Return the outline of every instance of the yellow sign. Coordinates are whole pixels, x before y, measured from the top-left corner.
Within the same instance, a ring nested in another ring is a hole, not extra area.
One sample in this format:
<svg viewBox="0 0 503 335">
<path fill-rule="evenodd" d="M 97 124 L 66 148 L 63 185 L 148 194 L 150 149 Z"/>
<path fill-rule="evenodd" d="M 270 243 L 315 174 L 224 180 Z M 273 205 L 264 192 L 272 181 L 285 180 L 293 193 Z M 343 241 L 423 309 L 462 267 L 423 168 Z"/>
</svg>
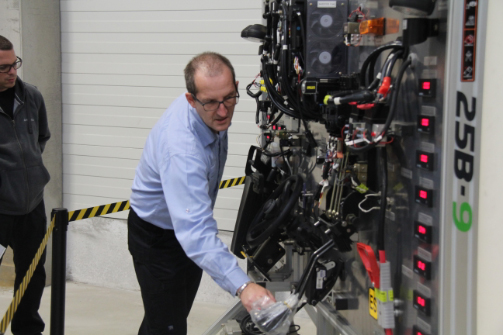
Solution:
<svg viewBox="0 0 503 335">
<path fill-rule="evenodd" d="M 377 320 L 378 318 L 377 304 L 377 300 L 375 294 L 375 292 L 373 288 L 369 288 L 369 312 L 372 317 Z"/>
</svg>

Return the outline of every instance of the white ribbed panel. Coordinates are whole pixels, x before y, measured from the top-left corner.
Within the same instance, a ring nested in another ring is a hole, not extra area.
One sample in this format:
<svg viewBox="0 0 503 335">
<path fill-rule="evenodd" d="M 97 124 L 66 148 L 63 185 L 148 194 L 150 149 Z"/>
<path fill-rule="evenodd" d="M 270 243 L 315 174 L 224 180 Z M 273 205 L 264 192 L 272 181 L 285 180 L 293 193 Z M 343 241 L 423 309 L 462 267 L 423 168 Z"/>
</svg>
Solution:
<svg viewBox="0 0 503 335">
<path fill-rule="evenodd" d="M 259 131 L 254 123 L 256 106 L 243 89 L 259 72 L 258 44 L 245 41 L 239 34 L 247 25 L 261 23 L 261 0 L 233 1 L 229 0 L 143 1 L 115 0 L 85 1 L 61 1 L 63 109 L 64 206 L 71 210 L 109 203 L 128 199 L 135 170 L 148 132 L 163 112 L 176 97 L 185 91 L 183 67 L 195 54 L 205 51 L 217 51 L 228 57 L 235 67 L 242 98 L 236 110 L 229 137 L 229 155 L 223 179 L 243 176 L 248 147 L 255 143 Z M 215 213 L 220 229 L 233 230 L 242 191 L 242 187 L 220 191 Z M 125 218 L 126 213 L 115 216 Z"/>
</svg>

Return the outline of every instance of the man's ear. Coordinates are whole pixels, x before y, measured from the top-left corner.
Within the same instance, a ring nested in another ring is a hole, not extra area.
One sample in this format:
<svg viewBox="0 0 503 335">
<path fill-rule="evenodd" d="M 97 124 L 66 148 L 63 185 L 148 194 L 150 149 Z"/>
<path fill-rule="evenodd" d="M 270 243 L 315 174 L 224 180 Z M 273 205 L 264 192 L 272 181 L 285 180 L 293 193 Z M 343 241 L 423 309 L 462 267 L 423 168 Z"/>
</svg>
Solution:
<svg viewBox="0 0 503 335">
<path fill-rule="evenodd" d="M 239 81 L 236 81 L 235 83 L 236 89 L 238 89 Z"/>
<path fill-rule="evenodd" d="M 185 96 L 189 104 L 194 108 L 195 108 L 196 101 L 194 99 L 192 95 L 192 94 L 187 92 L 186 94 L 185 92 Z"/>
</svg>

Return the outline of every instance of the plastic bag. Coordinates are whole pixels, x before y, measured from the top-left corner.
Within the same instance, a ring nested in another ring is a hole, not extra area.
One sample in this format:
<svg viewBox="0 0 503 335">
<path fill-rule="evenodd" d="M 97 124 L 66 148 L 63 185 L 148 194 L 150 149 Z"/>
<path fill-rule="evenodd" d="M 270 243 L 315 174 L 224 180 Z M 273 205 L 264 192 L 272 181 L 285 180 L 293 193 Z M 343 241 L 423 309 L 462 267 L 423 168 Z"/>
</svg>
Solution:
<svg viewBox="0 0 503 335">
<path fill-rule="evenodd" d="M 262 332 L 268 335 L 286 335 L 288 332 L 294 316 L 298 302 L 298 294 L 292 294 L 284 301 L 282 301 L 273 303 L 271 299 L 266 295 L 252 304 L 252 309 L 250 312 L 251 319 Z"/>
</svg>

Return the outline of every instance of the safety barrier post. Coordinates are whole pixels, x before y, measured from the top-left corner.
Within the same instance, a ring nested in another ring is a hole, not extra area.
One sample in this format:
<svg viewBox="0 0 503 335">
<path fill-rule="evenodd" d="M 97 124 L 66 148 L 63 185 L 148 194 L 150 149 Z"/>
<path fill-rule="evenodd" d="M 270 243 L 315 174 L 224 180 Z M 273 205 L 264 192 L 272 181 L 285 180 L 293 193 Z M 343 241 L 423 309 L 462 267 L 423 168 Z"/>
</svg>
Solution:
<svg viewBox="0 0 503 335">
<path fill-rule="evenodd" d="M 67 234 L 69 218 L 67 209 L 61 208 L 52 210 L 52 217 L 55 217 L 55 225 L 53 233 L 52 266 L 52 277 L 51 300 L 50 334 L 53 335 L 64 335 L 65 309 L 66 272 L 66 258 Z"/>
</svg>

